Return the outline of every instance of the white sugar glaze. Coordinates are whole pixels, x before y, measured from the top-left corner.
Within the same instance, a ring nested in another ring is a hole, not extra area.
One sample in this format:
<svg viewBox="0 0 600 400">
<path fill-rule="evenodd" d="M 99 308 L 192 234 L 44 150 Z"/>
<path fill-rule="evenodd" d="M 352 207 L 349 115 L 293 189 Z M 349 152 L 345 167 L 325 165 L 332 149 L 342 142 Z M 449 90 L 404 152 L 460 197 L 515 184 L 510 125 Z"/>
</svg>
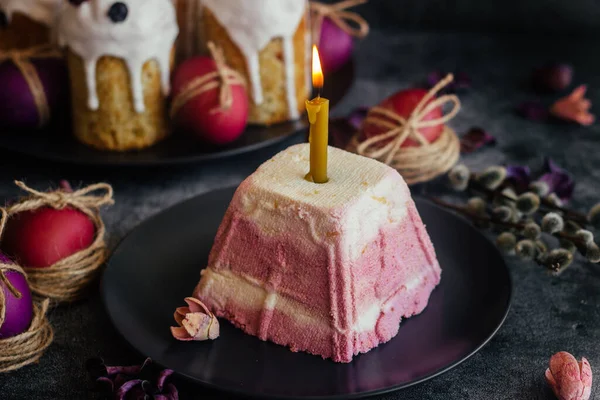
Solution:
<svg viewBox="0 0 600 400">
<path fill-rule="evenodd" d="M 11 20 L 12 16 L 16 11 L 27 16 L 36 21 L 51 27 L 55 26 L 56 19 L 61 8 L 67 0 L 0 0 L 0 8 L 6 15 L 9 21 Z"/>
<path fill-rule="evenodd" d="M 258 105 L 263 102 L 263 95 L 260 74 L 259 53 L 272 39 L 281 37 L 283 42 L 283 55 L 285 67 L 286 92 L 290 118 L 298 118 L 298 110 L 295 81 L 295 64 L 293 39 L 299 24 L 306 13 L 307 2 L 302 0 L 202 0 L 203 5 L 213 13 L 246 58 L 248 72 L 254 103 Z"/>
<path fill-rule="evenodd" d="M 67 4 L 59 19 L 58 35 L 60 44 L 68 47 L 82 58 L 84 63 L 88 93 L 88 105 L 91 110 L 97 110 L 99 106 L 96 84 L 96 65 L 101 56 L 112 56 L 123 59 L 129 71 L 133 101 L 136 112 L 140 113 L 145 111 L 143 91 L 143 65 L 150 60 L 156 60 L 160 67 L 163 92 L 167 95 L 170 90 L 170 67 L 171 53 L 178 31 L 175 9 L 171 0 L 125 0 L 128 10 L 127 18 L 122 22 L 115 23 L 107 15 L 115 0 L 89 0 L 78 6 Z"/>
</svg>

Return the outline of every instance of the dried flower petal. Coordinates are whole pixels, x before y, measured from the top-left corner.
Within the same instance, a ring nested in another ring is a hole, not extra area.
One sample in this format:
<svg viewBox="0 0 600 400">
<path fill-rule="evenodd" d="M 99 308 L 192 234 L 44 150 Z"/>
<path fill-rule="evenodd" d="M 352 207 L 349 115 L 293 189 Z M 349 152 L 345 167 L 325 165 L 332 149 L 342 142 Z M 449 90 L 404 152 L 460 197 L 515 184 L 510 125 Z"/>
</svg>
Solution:
<svg viewBox="0 0 600 400">
<path fill-rule="evenodd" d="M 560 91 L 566 89 L 571 84 L 573 76 L 573 68 L 567 64 L 550 64 L 534 69 L 532 76 L 533 88 L 543 93 L 554 92 Z"/>
<path fill-rule="evenodd" d="M 527 166 L 522 166 L 510 165 L 506 167 L 507 173 L 506 180 L 510 182 L 514 186 L 519 193 L 527 189 L 531 181 L 531 169 Z"/>
<path fill-rule="evenodd" d="M 172 336 L 178 340 L 185 341 L 197 340 L 195 341 L 213 340 L 219 337 L 219 323 L 215 315 L 211 313 L 205 305 L 199 300 L 193 297 L 189 297 L 184 299 L 189 307 L 179 307 L 174 314 L 175 321 L 178 323 L 179 327 L 171 327 Z"/>
<path fill-rule="evenodd" d="M 590 364 L 586 358 L 582 358 L 580 363 L 569 353 L 565 352 L 559 352 L 552 356 L 550 360 L 549 367 L 545 373 L 546 380 L 556 396 L 560 400 L 587 400 L 591 397 L 592 377 L 592 372 Z"/>
<path fill-rule="evenodd" d="M 545 172 L 538 180 L 547 184 L 549 188 L 549 193 L 555 193 L 560 198 L 562 202 L 566 202 L 571 199 L 574 190 L 575 184 L 574 180 L 571 175 L 552 160 L 546 157 L 544 164 L 544 170 Z"/>
<path fill-rule="evenodd" d="M 563 218 L 558 213 L 551 212 L 547 214 L 542 218 L 541 227 L 542 231 L 548 233 L 553 234 L 562 231 L 564 227 L 564 222 Z"/>
<path fill-rule="evenodd" d="M 471 153 L 485 146 L 492 145 L 496 145 L 496 138 L 483 129 L 478 127 L 472 127 L 462 136 L 460 140 L 461 146 L 461 152 L 466 153 Z"/>
<path fill-rule="evenodd" d="M 470 172 L 469 168 L 462 164 L 459 164 L 452 168 L 448 175 L 449 180 L 451 185 L 454 190 L 458 191 L 462 191 L 466 190 L 469 184 Z"/>
<path fill-rule="evenodd" d="M 518 114 L 524 118 L 535 121 L 542 121 L 547 120 L 550 114 L 546 107 L 541 103 L 537 101 L 526 101 L 519 104 L 516 109 Z"/>
<path fill-rule="evenodd" d="M 587 89 L 586 85 L 580 85 L 569 95 L 558 100 L 551 106 L 550 113 L 554 116 L 561 119 L 574 122 L 586 126 L 592 125 L 595 120 L 595 116 L 589 112 L 591 105 L 591 101 L 584 97 Z"/>
</svg>

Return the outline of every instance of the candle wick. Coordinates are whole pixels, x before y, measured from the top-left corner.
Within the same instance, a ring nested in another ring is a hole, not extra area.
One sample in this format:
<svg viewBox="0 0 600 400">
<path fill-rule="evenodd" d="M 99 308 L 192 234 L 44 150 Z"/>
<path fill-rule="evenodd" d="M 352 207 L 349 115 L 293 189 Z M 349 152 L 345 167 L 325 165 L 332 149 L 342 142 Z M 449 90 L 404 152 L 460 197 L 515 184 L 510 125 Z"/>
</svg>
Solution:
<svg viewBox="0 0 600 400">
<path fill-rule="evenodd" d="M 321 95 L 321 87 L 318 88 L 317 99 L 320 99 Z"/>
</svg>

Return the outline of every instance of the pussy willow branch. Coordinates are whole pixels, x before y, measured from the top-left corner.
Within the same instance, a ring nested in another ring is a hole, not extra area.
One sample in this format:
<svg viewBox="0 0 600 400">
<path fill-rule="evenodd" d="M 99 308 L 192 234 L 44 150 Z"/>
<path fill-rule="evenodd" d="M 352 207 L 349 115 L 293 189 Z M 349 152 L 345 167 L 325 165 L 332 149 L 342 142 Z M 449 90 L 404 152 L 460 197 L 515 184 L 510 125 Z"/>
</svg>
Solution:
<svg viewBox="0 0 600 400">
<path fill-rule="evenodd" d="M 463 206 L 450 203 L 435 197 L 427 197 L 432 201 L 440 206 L 454 210 L 474 220 L 482 222 L 487 222 L 509 228 L 521 230 L 525 229 L 525 224 L 521 223 L 505 222 L 489 216 L 479 215 L 473 213 Z M 553 233 L 553 236 L 573 242 L 578 248 L 585 249 L 586 243 L 578 237 L 562 232 Z"/>
<path fill-rule="evenodd" d="M 541 204 L 546 210 L 555 211 L 559 211 L 565 214 L 566 217 L 586 227 L 589 223 L 586 215 L 554 204 L 545 198 L 540 198 Z M 501 189 L 505 189 L 502 186 L 500 190 L 492 190 L 482 185 L 471 177 L 469 181 L 469 188 L 484 193 L 491 199 L 495 197 L 500 197 L 511 202 L 515 202 L 515 199 L 502 193 Z"/>
</svg>

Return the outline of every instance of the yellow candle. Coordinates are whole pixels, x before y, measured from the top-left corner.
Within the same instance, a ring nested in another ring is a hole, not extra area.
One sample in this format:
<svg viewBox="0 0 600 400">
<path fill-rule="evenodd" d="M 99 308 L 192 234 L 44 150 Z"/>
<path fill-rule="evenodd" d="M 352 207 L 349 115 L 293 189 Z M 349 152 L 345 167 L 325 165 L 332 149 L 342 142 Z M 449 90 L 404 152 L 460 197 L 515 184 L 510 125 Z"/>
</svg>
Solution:
<svg viewBox="0 0 600 400">
<path fill-rule="evenodd" d="M 316 183 L 325 183 L 328 181 L 327 170 L 328 124 L 329 126 L 329 100 L 318 96 L 316 98 L 306 101 L 306 106 L 310 127 L 309 139 L 310 145 L 310 172 L 306 177 Z M 313 68 L 312 75 L 314 87 L 321 89 L 324 81 L 319 55 L 316 46 L 313 46 Z"/>
</svg>

